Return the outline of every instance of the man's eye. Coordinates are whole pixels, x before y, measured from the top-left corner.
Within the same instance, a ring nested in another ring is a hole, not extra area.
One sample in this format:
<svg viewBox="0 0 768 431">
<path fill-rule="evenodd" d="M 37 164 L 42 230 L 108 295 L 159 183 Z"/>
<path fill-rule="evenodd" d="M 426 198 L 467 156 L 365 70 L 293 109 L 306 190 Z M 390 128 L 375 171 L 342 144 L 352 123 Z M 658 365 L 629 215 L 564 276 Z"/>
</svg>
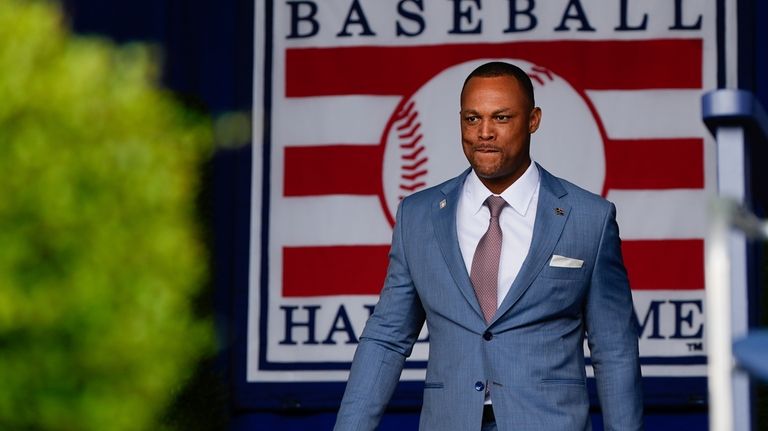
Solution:
<svg viewBox="0 0 768 431">
<path fill-rule="evenodd" d="M 474 116 L 467 116 L 466 118 L 465 116 L 465 121 L 469 123 L 473 123 L 476 122 L 478 117 Z"/>
<path fill-rule="evenodd" d="M 510 116 L 508 115 L 497 115 L 496 118 L 499 121 L 508 121 L 510 118 Z"/>
</svg>

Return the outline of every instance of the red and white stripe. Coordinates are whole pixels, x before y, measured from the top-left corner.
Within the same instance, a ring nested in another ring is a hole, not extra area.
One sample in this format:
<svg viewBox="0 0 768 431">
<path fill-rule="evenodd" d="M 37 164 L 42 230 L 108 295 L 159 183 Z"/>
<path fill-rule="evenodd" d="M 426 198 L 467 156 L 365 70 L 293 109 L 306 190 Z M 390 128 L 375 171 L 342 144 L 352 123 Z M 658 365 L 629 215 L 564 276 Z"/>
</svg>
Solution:
<svg viewBox="0 0 768 431">
<path fill-rule="evenodd" d="M 383 150 L 380 137 L 396 105 L 439 71 L 454 64 L 476 58 L 508 56 L 527 59 L 555 70 L 583 92 L 602 122 L 606 155 L 605 195 L 617 205 L 625 258 L 633 290 L 703 290 L 703 249 L 707 152 L 704 139 L 705 130 L 696 115 L 702 84 L 702 42 L 698 38 L 636 41 L 562 41 L 475 45 L 470 51 L 457 46 L 310 48 L 286 50 L 284 102 L 276 107 L 273 164 L 272 242 L 278 245 L 282 267 L 282 296 L 378 295 L 386 268 L 391 228 L 381 207 Z M 402 71 L 401 64 L 422 63 L 428 55 L 429 67 Z"/>
</svg>

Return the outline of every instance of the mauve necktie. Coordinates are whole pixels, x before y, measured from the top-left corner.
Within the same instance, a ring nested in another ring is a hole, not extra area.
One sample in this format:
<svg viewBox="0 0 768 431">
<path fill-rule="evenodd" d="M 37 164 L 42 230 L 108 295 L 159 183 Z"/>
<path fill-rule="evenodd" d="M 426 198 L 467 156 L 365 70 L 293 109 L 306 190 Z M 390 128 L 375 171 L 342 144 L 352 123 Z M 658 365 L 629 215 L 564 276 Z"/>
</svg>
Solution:
<svg viewBox="0 0 768 431">
<path fill-rule="evenodd" d="M 490 322 L 497 308 L 498 273 L 502 241 L 502 233 L 499 221 L 499 216 L 507 201 L 499 196 L 490 195 L 485 202 L 490 211 L 490 220 L 488 229 L 479 242 L 473 258 L 470 274 L 470 278 L 485 318 L 486 322 Z"/>
</svg>

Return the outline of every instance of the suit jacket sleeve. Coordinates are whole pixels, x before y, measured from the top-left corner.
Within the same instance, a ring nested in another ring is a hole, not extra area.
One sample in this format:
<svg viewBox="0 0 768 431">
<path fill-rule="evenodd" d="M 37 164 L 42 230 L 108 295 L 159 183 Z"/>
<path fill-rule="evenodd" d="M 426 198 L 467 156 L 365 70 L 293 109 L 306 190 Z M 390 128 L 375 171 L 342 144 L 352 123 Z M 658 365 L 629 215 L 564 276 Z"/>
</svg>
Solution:
<svg viewBox="0 0 768 431">
<path fill-rule="evenodd" d="M 604 221 L 603 230 L 586 305 L 586 327 L 593 366 L 606 430 L 642 430 L 642 398 L 638 349 L 638 331 L 627 274 L 622 260 L 619 233 L 615 217 L 615 207 L 612 203 Z"/>
<path fill-rule="evenodd" d="M 405 208 L 408 199 L 405 199 L 398 209 L 392 244 L 389 256 L 389 265 L 383 290 L 373 313 L 366 324 L 356 351 L 334 430 L 375 430 L 398 383 L 405 359 L 409 355 L 425 320 L 425 314 L 410 275 L 404 244 L 403 223 Z"/>
</svg>

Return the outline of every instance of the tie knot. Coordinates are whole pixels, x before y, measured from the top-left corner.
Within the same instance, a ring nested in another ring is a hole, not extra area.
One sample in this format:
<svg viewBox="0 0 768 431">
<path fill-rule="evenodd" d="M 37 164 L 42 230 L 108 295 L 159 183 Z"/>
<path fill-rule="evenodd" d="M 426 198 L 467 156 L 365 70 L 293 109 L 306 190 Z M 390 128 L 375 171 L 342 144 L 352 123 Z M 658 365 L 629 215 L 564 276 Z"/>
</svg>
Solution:
<svg viewBox="0 0 768 431">
<path fill-rule="evenodd" d="M 490 213 L 492 218 L 498 218 L 503 208 L 506 204 L 506 202 L 503 198 L 499 196 L 491 195 L 486 199 L 485 204 L 489 207 Z"/>
</svg>

